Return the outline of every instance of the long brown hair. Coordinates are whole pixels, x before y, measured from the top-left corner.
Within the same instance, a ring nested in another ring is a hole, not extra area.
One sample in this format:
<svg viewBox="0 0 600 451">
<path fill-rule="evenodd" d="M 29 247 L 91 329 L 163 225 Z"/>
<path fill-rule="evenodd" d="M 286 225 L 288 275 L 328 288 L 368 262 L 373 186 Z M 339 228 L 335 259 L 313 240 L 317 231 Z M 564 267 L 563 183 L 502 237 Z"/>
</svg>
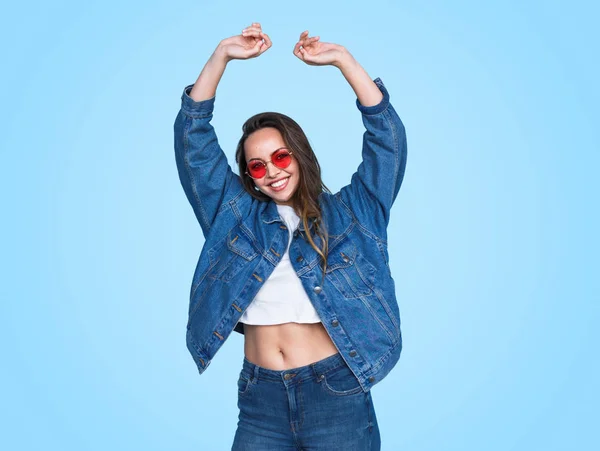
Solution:
<svg viewBox="0 0 600 451">
<path fill-rule="evenodd" d="M 270 197 L 261 191 L 256 190 L 253 180 L 245 173 L 247 169 L 244 147 L 246 139 L 254 132 L 263 128 L 270 127 L 277 129 L 281 134 L 285 144 L 293 153 L 292 157 L 297 159 L 299 170 L 299 184 L 291 199 L 293 207 L 301 219 L 309 242 L 322 259 L 323 272 L 326 268 L 328 245 L 328 236 L 326 228 L 322 220 L 322 213 L 317 199 L 322 192 L 332 193 L 322 182 L 320 166 L 308 139 L 300 126 L 292 119 L 284 114 L 273 112 L 264 112 L 250 117 L 244 124 L 242 128 L 243 134 L 239 141 L 236 151 L 236 159 L 243 185 L 246 191 L 255 198 L 261 201 L 270 201 Z M 314 219 L 314 233 L 321 238 L 322 247 L 318 248 L 314 241 L 309 226 L 309 219 Z"/>
</svg>

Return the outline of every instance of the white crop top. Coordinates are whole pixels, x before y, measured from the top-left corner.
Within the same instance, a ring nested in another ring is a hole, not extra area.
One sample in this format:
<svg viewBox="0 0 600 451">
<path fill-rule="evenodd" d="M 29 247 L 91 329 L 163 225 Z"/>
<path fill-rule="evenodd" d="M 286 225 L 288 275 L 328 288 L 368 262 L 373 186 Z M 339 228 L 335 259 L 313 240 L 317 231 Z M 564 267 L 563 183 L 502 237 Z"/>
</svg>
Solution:
<svg viewBox="0 0 600 451">
<path fill-rule="evenodd" d="M 317 323 L 321 321 L 290 261 L 289 254 L 289 247 L 291 243 L 293 231 L 298 227 L 300 219 L 291 206 L 277 205 L 278 213 L 288 228 L 289 234 L 289 240 L 283 257 L 270 276 L 265 282 L 241 317 L 239 322 L 254 325 L 271 325 L 291 322 L 302 323 Z"/>
</svg>

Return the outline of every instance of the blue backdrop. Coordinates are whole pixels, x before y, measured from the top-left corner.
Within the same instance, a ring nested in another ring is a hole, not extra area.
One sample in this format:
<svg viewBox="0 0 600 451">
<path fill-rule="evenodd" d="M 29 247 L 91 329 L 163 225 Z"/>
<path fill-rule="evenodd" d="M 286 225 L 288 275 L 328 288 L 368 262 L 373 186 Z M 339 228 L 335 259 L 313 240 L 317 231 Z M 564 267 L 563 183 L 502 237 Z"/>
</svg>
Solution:
<svg viewBox="0 0 600 451">
<path fill-rule="evenodd" d="M 229 450 L 237 423 L 236 383 L 243 357 L 243 338 L 236 333 L 227 341 L 205 374 L 199 376 L 185 345 L 189 288 L 203 237 L 178 180 L 173 151 L 173 125 L 184 86 L 193 83 L 218 42 L 257 20 L 273 40 L 273 48 L 256 60 L 231 62 L 219 86 L 214 122 L 221 143 L 231 161 L 245 118 L 270 109 L 290 115 L 303 126 L 321 162 L 325 183 L 335 192 L 348 181 L 359 163 L 363 128 L 353 92 L 336 68 L 305 66 L 291 52 L 302 30 L 347 47 L 373 78 L 381 76 L 408 131 L 409 156 L 404 183 L 393 209 L 389 233 L 391 264 L 401 311 L 404 348 L 399 365 L 372 390 L 385 450 L 598 450 L 598 414 L 599 226 L 597 169 L 599 165 L 598 8 L 595 2 L 359 1 L 282 2 L 118 1 L 99 2 L 39 1 L 5 5 L 1 16 L 2 67 L 0 89 L 2 239 L 0 417 L 0 448 L 8 450 Z"/>
</svg>

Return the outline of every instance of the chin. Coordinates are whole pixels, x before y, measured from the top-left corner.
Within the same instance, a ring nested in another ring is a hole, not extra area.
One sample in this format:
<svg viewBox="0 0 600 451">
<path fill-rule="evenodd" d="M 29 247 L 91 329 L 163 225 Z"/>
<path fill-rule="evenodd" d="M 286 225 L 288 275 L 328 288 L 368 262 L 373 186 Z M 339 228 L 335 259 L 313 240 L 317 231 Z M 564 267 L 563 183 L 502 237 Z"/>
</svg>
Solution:
<svg viewBox="0 0 600 451">
<path fill-rule="evenodd" d="M 287 192 L 269 192 L 264 194 L 266 194 L 273 200 L 280 203 L 285 202 L 290 202 L 293 198 L 295 191 L 296 186 L 294 189 L 290 192 L 292 193 L 287 194 Z"/>
<path fill-rule="evenodd" d="M 284 197 L 280 196 L 276 196 L 272 197 L 273 200 L 280 203 L 288 203 L 290 200 L 292 196 L 288 196 Z"/>
<path fill-rule="evenodd" d="M 278 193 L 273 196 L 269 196 L 275 201 L 281 203 L 289 203 L 292 201 L 294 193 L 288 195 L 279 193 Z"/>
</svg>

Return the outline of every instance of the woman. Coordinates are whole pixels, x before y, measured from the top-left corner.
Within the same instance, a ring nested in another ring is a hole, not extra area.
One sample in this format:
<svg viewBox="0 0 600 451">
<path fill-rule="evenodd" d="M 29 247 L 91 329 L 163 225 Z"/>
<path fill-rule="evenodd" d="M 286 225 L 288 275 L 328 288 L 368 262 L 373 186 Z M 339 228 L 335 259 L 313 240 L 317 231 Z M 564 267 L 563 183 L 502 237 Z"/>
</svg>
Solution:
<svg viewBox="0 0 600 451">
<path fill-rule="evenodd" d="M 271 47 L 271 40 L 255 22 L 240 34 L 221 41 L 195 83 L 184 88 L 181 108 L 174 125 L 176 159 L 181 182 L 206 238 L 193 278 L 187 329 L 187 344 L 201 374 L 232 331 L 244 334 L 244 360 L 238 380 L 239 421 L 232 450 L 322 449 L 327 450 L 380 450 L 380 438 L 370 388 L 385 377 L 398 361 L 402 345 L 399 312 L 388 262 L 386 233 L 390 210 L 403 178 L 406 159 L 406 143 L 403 125 L 389 101 L 389 95 L 380 79 L 372 80 L 344 47 L 323 42 L 303 31 L 292 53 L 308 65 L 332 65 L 338 68 L 354 90 L 366 130 L 363 142 L 363 160 L 350 183 L 334 195 L 322 184 L 319 163 L 299 124 L 279 113 L 259 113 L 246 121 L 236 154 L 240 177 L 231 171 L 211 123 L 217 85 L 229 61 L 259 56 Z"/>
</svg>

